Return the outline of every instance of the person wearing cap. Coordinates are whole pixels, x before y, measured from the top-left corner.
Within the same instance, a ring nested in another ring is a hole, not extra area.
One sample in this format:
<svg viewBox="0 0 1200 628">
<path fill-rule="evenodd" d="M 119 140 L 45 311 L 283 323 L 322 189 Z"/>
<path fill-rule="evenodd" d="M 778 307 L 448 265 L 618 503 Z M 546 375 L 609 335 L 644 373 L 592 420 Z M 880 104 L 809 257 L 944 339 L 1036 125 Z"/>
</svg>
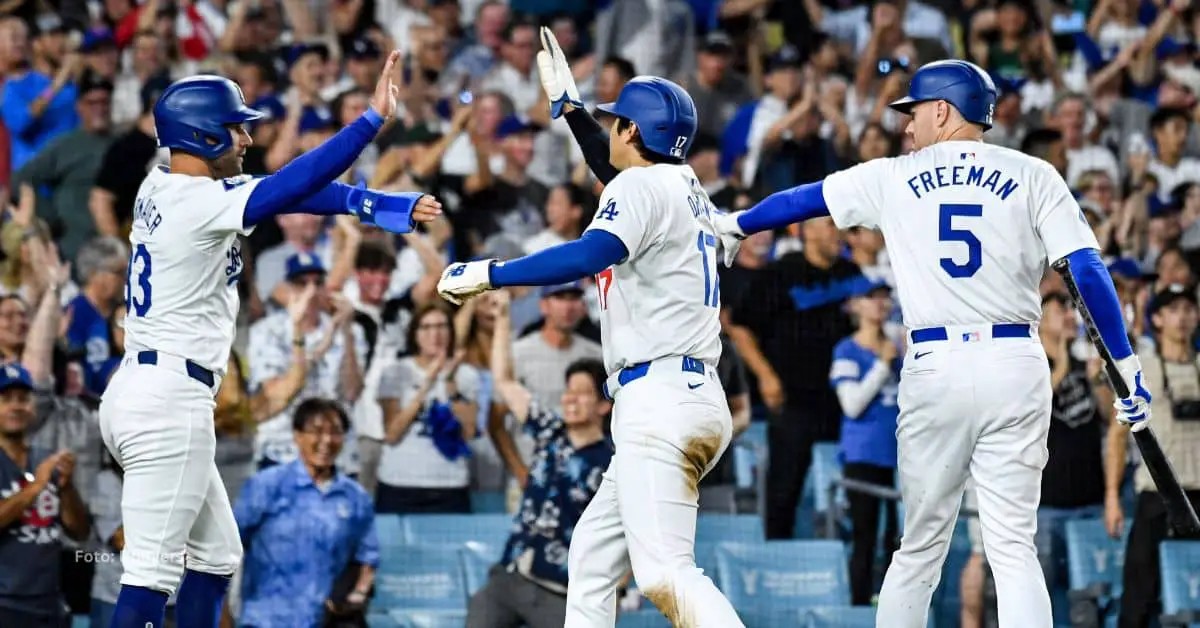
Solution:
<svg viewBox="0 0 1200 628">
<path fill-rule="evenodd" d="M 776 125 L 788 112 L 790 104 L 800 93 L 802 85 L 802 63 L 799 49 L 786 44 L 767 61 L 766 92 L 755 104 L 745 140 L 746 156 L 742 164 L 741 180 L 745 186 L 754 183 L 764 153 L 779 142 L 784 131 Z"/>
<path fill-rule="evenodd" d="M 1014 80 L 993 76 L 998 92 L 993 125 L 985 134 L 985 140 L 990 143 L 1017 150 L 1029 127 L 1022 114 L 1022 99 L 1020 91 L 1026 81 L 1022 79 Z"/>
<path fill-rule="evenodd" d="M 64 534 L 77 541 L 85 540 L 89 531 L 87 511 L 74 483 L 75 454 L 68 450 L 53 451 L 31 446 L 26 435 L 35 418 L 34 388 L 30 375 L 19 363 L 0 365 L 0 561 L 5 567 L 0 573 L 0 625 L 9 626 L 59 628 L 67 617 L 60 584 L 60 563 Z"/>
<path fill-rule="evenodd" d="M 1090 170 L 1100 170 L 1108 174 L 1114 181 L 1120 179 L 1120 169 L 1115 156 L 1108 148 L 1091 142 L 1087 132 L 1087 116 L 1092 104 L 1085 95 L 1067 91 L 1056 98 L 1050 110 L 1050 124 L 1061 133 L 1066 151 L 1067 165 L 1065 179 L 1072 188 L 1076 187 L 1083 173 Z"/>
<path fill-rule="evenodd" d="M 53 139 L 76 128 L 80 121 L 76 106 L 76 93 L 75 82 L 82 67 L 82 62 L 78 55 L 69 53 L 66 48 L 65 26 L 56 14 L 41 14 L 34 21 L 30 65 L 25 73 L 8 77 L 5 81 L 0 111 L 12 140 L 11 169 L 16 172 Z"/>
<path fill-rule="evenodd" d="M 266 390 L 284 385 L 294 346 L 303 345 L 308 351 L 309 365 L 304 387 L 285 410 L 262 421 L 256 435 L 255 458 L 260 468 L 295 460 L 296 452 L 290 429 L 290 416 L 297 404 L 306 399 L 317 397 L 333 399 L 350 406 L 359 398 L 363 383 L 362 365 L 366 362 L 367 344 L 360 328 L 349 323 L 355 313 L 352 304 L 340 293 L 330 293 L 326 287 L 326 268 L 317 255 L 301 252 L 290 256 L 285 263 L 288 300 L 305 297 L 306 291 L 313 291 L 308 310 L 299 327 L 298 336 L 287 311 L 275 312 L 251 325 L 249 344 L 250 381 L 252 390 Z"/>
<path fill-rule="evenodd" d="M 569 365 L 580 359 L 602 359 L 602 350 L 599 344 L 578 334 L 576 329 L 587 315 L 582 282 L 541 287 L 539 308 L 544 321 L 540 329 L 515 340 L 511 350 L 515 379 L 521 382 L 537 402 L 549 411 L 558 411 L 565 384 L 564 375 Z M 527 479 L 535 443 L 519 426 L 506 427 L 502 417 L 498 423 L 489 425 L 489 433 L 514 480 L 509 484 L 510 512 L 515 510 L 515 501 Z"/>
<path fill-rule="evenodd" d="M 111 30 L 105 26 L 91 28 L 84 32 L 79 49 L 79 51 L 83 56 L 85 71 L 89 70 L 98 76 L 110 82 L 115 80 L 120 64 L 120 59 L 114 36 Z"/>
<path fill-rule="evenodd" d="M 1051 418 L 1047 442 L 1048 457 L 1043 474 L 1035 544 L 1048 589 L 1063 592 L 1068 588 L 1067 573 L 1066 523 L 1072 520 L 1101 518 L 1103 511 L 1106 471 L 1103 458 L 1103 435 L 1108 423 L 1107 413 L 1113 402 L 1111 390 L 1100 379 L 1102 364 L 1098 357 L 1082 359 L 1074 352 L 1080 330 L 1077 311 L 1068 293 L 1056 290 L 1042 297 L 1042 316 L 1037 332 L 1048 359 L 1052 392 Z M 1054 604 L 1053 611 L 1057 621 L 1069 624 L 1067 604 Z M 1062 599 L 1052 595 L 1052 603 Z"/>
<path fill-rule="evenodd" d="M 152 78 L 142 86 L 140 97 L 142 109 L 133 127 L 112 141 L 100 162 L 88 200 L 88 208 L 96 230 L 100 235 L 126 237 L 131 225 L 134 204 L 138 190 L 147 173 L 153 168 L 167 163 L 167 152 L 158 147 L 154 129 L 153 108 L 159 96 L 170 85 L 170 79 L 163 74 Z"/>
<path fill-rule="evenodd" d="M 13 186 L 19 190 L 22 209 L 39 206 L 37 213 L 51 223 L 59 223 L 66 229 L 60 240 L 64 260 L 73 258 L 82 245 L 98 234 L 96 223 L 87 209 L 94 182 L 104 156 L 113 139 L 111 132 L 111 106 L 113 86 L 111 82 L 87 71 L 81 78 L 75 91 L 77 116 L 81 123 L 78 127 L 55 138 L 13 175 Z M 51 190 L 48 200 L 43 202 L 43 190 Z"/>
<path fill-rule="evenodd" d="M 265 303 L 272 300 L 277 304 L 283 304 L 288 296 L 286 281 L 288 260 L 294 256 L 302 253 L 316 256 L 326 268 L 331 265 L 333 254 L 331 239 L 323 236 L 323 222 L 322 217 L 304 214 L 287 214 L 278 216 L 274 219 L 282 233 L 283 241 L 259 252 L 255 261 L 254 274 L 254 284 L 260 299 Z"/>
<path fill-rule="evenodd" d="M 1200 318 L 1195 285 L 1172 283 L 1159 288 L 1149 303 L 1149 320 L 1154 336 L 1154 343 L 1144 343 L 1139 350 L 1144 370 L 1144 381 L 1151 394 L 1156 434 L 1192 506 L 1200 510 L 1200 363 L 1193 343 Z M 1133 472 L 1137 499 L 1128 534 L 1122 578 L 1124 588 L 1120 603 L 1119 627 L 1140 628 L 1148 625 L 1159 612 L 1160 579 L 1159 544 L 1168 538 L 1168 524 L 1163 502 L 1145 466 L 1141 465 Z M 1121 472 L 1106 477 L 1104 518 L 1110 535 L 1119 539 L 1126 516 L 1121 507 Z M 1107 439 L 1107 464 L 1111 469 L 1123 471 L 1126 465 L 1129 436 L 1128 429 L 1110 423 Z"/>
<path fill-rule="evenodd" d="M 888 336 L 884 329 L 893 308 L 890 288 L 883 281 L 865 281 L 845 304 L 856 326 L 854 333 L 842 339 L 834 347 L 827 381 L 836 393 L 842 414 L 839 448 L 839 456 L 845 478 L 884 487 L 894 487 L 896 471 L 896 423 L 899 412 L 897 404 L 899 380 L 900 352 L 896 339 Z M 852 605 L 868 606 L 875 591 L 874 571 L 881 506 L 881 499 L 863 492 L 847 491 L 852 529 L 852 550 L 849 561 Z M 883 556 L 885 566 L 889 564 L 899 536 L 895 503 L 888 501 L 886 507 Z"/>
<path fill-rule="evenodd" d="M 497 126 L 496 135 L 504 161 L 503 169 L 495 176 L 483 169 L 476 173 L 485 185 L 466 198 L 463 205 L 466 221 L 465 228 L 485 249 L 489 238 L 507 238 L 518 245 L 526 239 L 535 235 L 544 227 L 541 210 L 549 193 L 545 186 L 528 175 L 527 169 L 534 157 L 534 135 L 540 128 L 527 118 L 513 115 L 506 118 Z"/>
<path fill-rule="evenodd" d="M 755 98 L 746 78 L 730 68 L 734 54 L 733 40 L 723 31 L 711 31 L 705 37 L 697 52 L 696 71 L 685 86 L 696 104 L 698 115 L 698 132 L 718 137 L 738 108 Z"/>
</svg>

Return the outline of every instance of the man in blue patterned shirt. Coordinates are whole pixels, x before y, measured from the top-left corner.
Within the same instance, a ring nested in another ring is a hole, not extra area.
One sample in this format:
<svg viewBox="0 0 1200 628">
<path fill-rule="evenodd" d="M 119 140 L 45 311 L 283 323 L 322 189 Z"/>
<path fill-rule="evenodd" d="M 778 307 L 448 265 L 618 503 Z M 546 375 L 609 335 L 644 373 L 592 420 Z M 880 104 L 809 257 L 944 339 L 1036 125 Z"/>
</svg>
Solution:
<svg viewBox="0 0 1200 628">
<path fill-rule="evenodd" d="M 508 294 L 499 290 L 491 360 L 495 396 L 535 439 L 535 448 L 522 502 L 500 563 L 491 570 L 487 584 L 470 599 L 467 628 L 560 628 L 565 622 L 568 549 L 574 527 L 599 486 L 615 449 L 603 432 L 603 419 L 612 407 L 601 392 L 606 375 L 602 362 L 592 359 L 579 359 L 568 366 L 560 416 L 543 408 L 525 387 L 513 379 L 510 357 L 512 345 Z"/>
<path fill-rule="evenodd" d="M 379 559 L 372 500 L 357 483 L 337 471 L 335 464 L 349 425 L 348 417 L 335 401 L 316 398 L 300 403 L 293 417 L 293 430 L 299 454 L 298 460 L 264 469 L 246 481 L 234 510 L 245 552 L 242 574 L 242 611 L 237 626 L 260 628 L 283 626 L 301 628 L 321 625 L 326 611 L 347 614 L 362 612 Z M 334 583 L 352 562 L 357 565 L 358 577 L 351 593 L 344 600 L 331 600 Z"/>
</svg>

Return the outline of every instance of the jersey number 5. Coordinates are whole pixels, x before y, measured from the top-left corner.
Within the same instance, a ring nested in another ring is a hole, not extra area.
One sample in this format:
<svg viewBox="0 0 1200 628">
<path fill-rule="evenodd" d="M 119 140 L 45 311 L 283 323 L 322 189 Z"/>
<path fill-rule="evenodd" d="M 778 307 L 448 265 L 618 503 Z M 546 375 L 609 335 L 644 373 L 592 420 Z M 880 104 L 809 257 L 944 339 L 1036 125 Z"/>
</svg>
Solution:
<svg viewBox="0 0 1200 628">
<path fill-rule="evenodd" d="M 982 216 L 983 206 L 975 204 L 941 204 L 939 208 L 939 242 L 960 242 L 966 244 L 968 256 L 966 263 L 959 263 L 948 257 L 940 258 L 940 267 L 952 278 L 968 278 L 976 274 L 982 264 L 982 246 L 980 240 L 969 229 L 955 228 L 952 221 L 956 217 L 964 217 L 977 218 Z"/>
<path fill-rule="evenodd" d="M 145 316 L 151 308 L 151 290 L 150 279 L 152 270 L 150 254 L 144 244 L 138 244 L 130 257 L 127 272 L 127 280 L 125 296 L 126 313 L 141 317 Z M 135 294 L 135 283 L 140 294 Z"/>
</svg>

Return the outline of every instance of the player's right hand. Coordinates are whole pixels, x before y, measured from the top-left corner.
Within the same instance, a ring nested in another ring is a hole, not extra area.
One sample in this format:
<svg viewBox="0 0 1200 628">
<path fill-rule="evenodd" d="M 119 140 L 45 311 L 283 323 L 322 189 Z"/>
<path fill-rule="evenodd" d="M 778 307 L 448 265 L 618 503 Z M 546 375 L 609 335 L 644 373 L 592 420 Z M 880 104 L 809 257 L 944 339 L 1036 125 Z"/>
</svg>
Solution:
<svg viewBox="0 0 1200 628">
<path fill-rule="evenodd" d="M 1144 376 L 1137 356 L 1133 355 L 1116 362 L 1117 369 L 1129 392 L 1127 397 L 1119 398 L 1113 403 L 1116 410 L 1116 421 L 1129 426 L 1133 431 L 1137 431 L 1148 426 L 1151 415 L 1151 402 L 1152 398 L 1149 392 L 1144 386 Z"/>
<path fill-rule="evenodd" d="M 490 278 L 490 266 L 496 261 L 492 259 L 486 259 L 472 262 L 451 264 L 444 272 L 437 286 L 438 293 L 447 301 L 455 305 L 462 305 L 467 299 L 492 289 Z"/>
<path fill-rule="evenodd" d="M 714 228 L 723 250 L 723 259 L 726 267 L 732 267 L 736 258 L 741 243 L 747 236 L 738 223 L 737 219 L 743 212 L 726 213 L 722 212 L 713 212 L 712 217 Z"/>
<path fill-rule="evenodd" d="M 393 50 L 387 58 L 369 104 L 372 109 L 386 120 L 395 114 L 400 93 L 399 87 L 393 81 L 397 63 L 400 58 L 399 50 Z"/>
<path fill-rule="evenodd" d="M 566 106 L 582 109 L 584 106 L 568 62 L 553 33 L 549 28 L 543 27 L 540 30 L 543 50 L 538 52 L 536 58 L 542 85 L 549 101 L 552 120 L 564 115 Z"/>
</svg>

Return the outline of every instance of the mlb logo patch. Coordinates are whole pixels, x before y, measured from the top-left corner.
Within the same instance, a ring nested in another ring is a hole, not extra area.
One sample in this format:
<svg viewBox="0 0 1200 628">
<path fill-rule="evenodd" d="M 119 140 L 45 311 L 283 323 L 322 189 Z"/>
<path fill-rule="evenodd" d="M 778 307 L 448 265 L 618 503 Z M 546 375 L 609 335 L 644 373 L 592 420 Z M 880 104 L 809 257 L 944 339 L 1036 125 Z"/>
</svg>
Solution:
<svg viewBox="0 0 1200 628">
<path fill-rule="evenodd" d="M 962 342 L 973 342 L 980 341 L 981 337 L 979 332 L 970 332 L 962 334 Z"/>
<path fill-rule="evenodd" d="M 965 152 L 960 154 L 960 159 L 962 160 L 975 159 L 975 152 Z"/>
</svg>

